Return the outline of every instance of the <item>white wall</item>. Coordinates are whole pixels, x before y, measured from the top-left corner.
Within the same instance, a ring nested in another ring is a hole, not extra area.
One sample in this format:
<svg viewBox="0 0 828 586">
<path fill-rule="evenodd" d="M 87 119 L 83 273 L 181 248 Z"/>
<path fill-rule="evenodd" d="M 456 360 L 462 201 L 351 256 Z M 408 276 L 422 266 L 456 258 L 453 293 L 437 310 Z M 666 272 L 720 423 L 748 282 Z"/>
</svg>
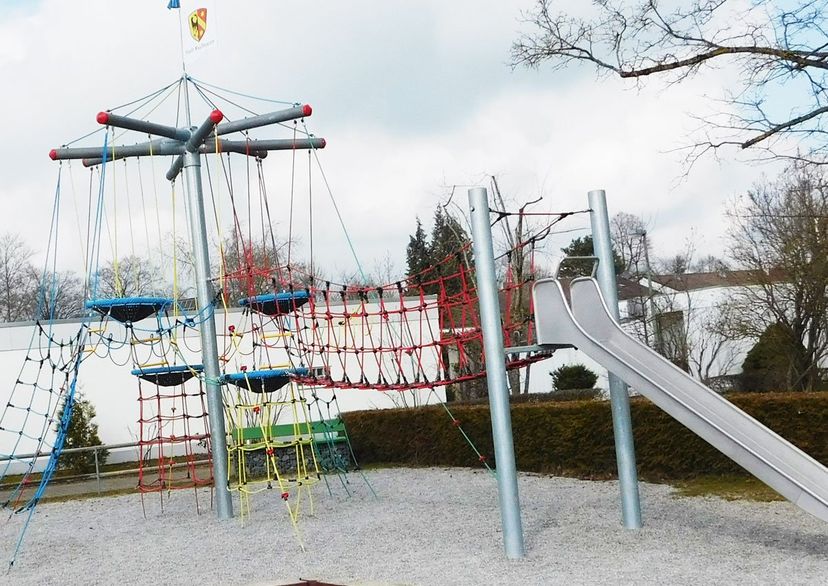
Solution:
<svg viewBox="0 0 828 586">
<path fill-rule="evenodd" d="M 40 360 L 48 354 L 55 360 L 61 352 L 59 344 L 62 340 L 67 346 L 61 351 L 65 360 L 70 360 L 73 351 L 68 345 L 81 329 L 82 320 L 66 320 L 49 325 L 53 344 L 31 324 L 0 324 L 0 405 L 12 404 L 29 410 L 7 408 L 0 424 L 0 455 L 34 452 L 37 446 L 36 438 L 46 433 L 51 438 L 55 434 L 51 428 L 44 429 L 47 419 L 44 414 L 55 413 L 60 394 L 48 392 L 50 388 L 60 389 L 64 377 L 58 369 L 54 378 L 47 361 L 40 370 Z M 138 378 L 130 373 L 134 367 L 124 327 L 112 319 L 101 325 L 97 319 L 90 324 L 90 339 L 86 345 L 76 388 L 95 406 L 101 440 L 106 444 L 134 442 L 138 440 L 139 426 Z M 220 353 L 227 355 L 226 372 L 237 372 L 245 365 L 251 370 L 269 364 L 276 368 L 288 362 L 284 349 L 252 350 L 252 335 L 231 337 L 229 327 L 234 326 L 237 332 L 249 331 L 253 322 L 262 318 L 233 309 L 228 311 L 218 310 L 216 318 Z M 429 390 L 383 392 L 359 389 L 318 389 L 319 396 L 328 399 L 335 390 L 341 411 L 392 407 L 403 404 L 422 404 L 445 400 L 444 389 L 438 387 L 433 395 Z M 412 345 L 427 344 L 431 341 L 430 332 L 440 332 L 435 302 L 423 314 L 423 328 L 410 333 L 401 331 L 399 319 L 392 316 L 384 332 L 395 331 Z M 177 331 L 178 358 L 167 352 L 167 362 L 196 364 L 201 363 L 199 334 L 195 327 Z M 335 380 L 346 371 L 353 380 L 362 369 L 371 380 L 380 370 L 394 368 L 387 357 L 381 362 L 366 360 L 360 365 L 352 355 L 345 364 L 331 363 L 331 371 Z M 144 365 L 160 362 L 165 358 L 153 354 L 151 345 L 135 345 L 137 363 Z M 437 363 L 436 350 L 426 350 L 418 358 L 424 369 L 436 379 Z M 159 325 L 152 317 L 134 325 L 139 337 L 150 337 Z M 367 332 L 379 318 L 372 315 L 365 324 L 358 323 L 361 318 L 353 318 L 349 332 Z M 369 348 L 371 340 L 362 333 L 348 343 Z M 198 397 L 189 397 L 186 405 L 191 414 L 199 412 Z M 39 370 L 41 375 L 39 386 L 15 384 L 17 380 L 32 383 Z M 190 434 L 203 432 L 198 421 L 191 421 Z M 141 382 L 146 393 L 156 394 L 155 384 Z M 331 335 L 342 342 L 345 328 L 339 327 Z M 185 384 L 185 389 L 196 391 L 199 383 L 194 380 Z M 153 413 L 153 406 L 146 403 L 145 419 Z M 368 304 L 368 311 L 374 313 L 379 309 L 375 304 Z M 318 330 L 323 339 L 330 333 L 323 327 Z M 316 356 L 309 366 L 322 366 Z M 404 370 L 413 368 L 410 362 L 403 362 Z M 135 453 L 122 456 L 134 460 Z M 234 397 L 234 392 L 227 392 L 225 397 Z M 180 433 L 177 428 L 164 433 Z M 6 465 L 0 463 L 0 474 Z M 104 343 L 111 336 L 114 342 Z M 386 336 L 383 345 L 390 343 Z"/>
</svg>

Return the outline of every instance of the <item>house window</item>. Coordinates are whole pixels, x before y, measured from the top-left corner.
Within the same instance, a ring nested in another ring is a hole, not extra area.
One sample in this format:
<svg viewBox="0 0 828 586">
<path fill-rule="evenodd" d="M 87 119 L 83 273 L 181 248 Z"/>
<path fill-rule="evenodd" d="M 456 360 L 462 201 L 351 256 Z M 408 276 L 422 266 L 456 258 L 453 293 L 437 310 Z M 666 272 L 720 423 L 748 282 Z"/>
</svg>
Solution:
<svg viewBox="0 0 828 586">
<path fill-rule="evenodd" d="M 688 371 L 689 367 L 687 343 L 684 318 L 684 313 L 680 311 L 671 311 L 658 314 L 655 320 L 655 332 L 656 350 L 683 370 Z"/>
<path fill-rule="evenodd" d="M 627 301 L 627 317 L 630 319 L 641 319 L 645 318 L 645 300 L 640 298 L 636 299 L 631 299 Z"/>
</svg>

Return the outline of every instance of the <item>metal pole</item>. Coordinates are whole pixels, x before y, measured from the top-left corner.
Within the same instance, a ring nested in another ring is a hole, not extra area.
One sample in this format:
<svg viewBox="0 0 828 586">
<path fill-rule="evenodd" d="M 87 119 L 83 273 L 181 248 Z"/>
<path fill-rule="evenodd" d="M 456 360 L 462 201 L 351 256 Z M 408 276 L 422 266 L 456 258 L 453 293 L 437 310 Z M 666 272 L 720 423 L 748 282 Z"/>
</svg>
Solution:
<svg viewBox="0 0 828 586">
<path fill-rule="evenodd" d="M 98 494 L 102 493 L 101 492 L 101 482 L 99 462 L 98 450 L 96 446 L 94 450 L 93 449 L 95 464 L 95 473 L 96 477 L 97 489 Z"/>
<path fill-rule="evenodd" d="M 498 297 L 487 193 L 486 188 L 473 188 L 468 191 L 471 219 L 476 275 L 487 372 L 488 393 L 491 415 L 497 474 L 499 500 L 506 556 L 512 559 L 523 558 L 525 554 L 514 451 L 500 311 Z"/>
<path fill-rule="evenodd" d="M 641 517 L 634 444 L 627 387 L 622 380 L 610 372 L 608 374 L 617 464 L 621 496 L 623 526 L 630 529 L 641 528 Z M 593 240 L 594 253 L 599 259 L 597 277 L 600 290 L 611 314 L 618 321 L 619 315 L 616 278 L 612 250 L 605 190 L 593 190 L 588 193 Z"/>
<path fill-rule="evenodd" d="M 196 277 L 198 308 L 201 317 L 200 332 L 209 420 L 214 482 L 216 491 L 217 515 L 219 519 L 227 519 L 233 516 L 232 501 L 228 486 L 228 470 L 226 436 L 220 379 L 221 373 L 219 365 L 215 322 L 213 309 L 214 301 L 214 292 L 210 276 L 210 270 L 206 224 L 200 168 L 200 156 L 198 152 L 186 151 L 184 155 L 183 167 L 187 182 L 187 194 L 189 201 L 189 217 L 193 242 L 194 261 Z"/>
<path fill-rule="evenodd" d="M 648 302 L 648 308 L 650 319 L 654 320 L 652 329 L 653 335 L 653 347 L 656 347 L 656 314 L 653 296 L 652 275 L 652 270 L 649 258 L 647 233 L 645 229 L 643 232 L 643 242 L 645 258 L 645 263 L 647 272 Z M 645 322 L 647 318 L 647 316 L 645 312 Z"/>
</svg>

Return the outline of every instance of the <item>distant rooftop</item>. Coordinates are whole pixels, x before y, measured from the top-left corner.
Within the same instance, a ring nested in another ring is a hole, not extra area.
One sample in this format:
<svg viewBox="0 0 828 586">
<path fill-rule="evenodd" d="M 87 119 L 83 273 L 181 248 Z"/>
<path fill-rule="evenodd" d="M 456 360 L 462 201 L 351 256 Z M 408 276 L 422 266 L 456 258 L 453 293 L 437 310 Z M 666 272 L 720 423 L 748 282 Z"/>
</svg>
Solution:
<svg viewBox="0 0 828 586">
<path fill-rule="evenodd" d="M 784 281 L 785 275 L 781 269 L 774 269 L 767 273 L 759 270 L 742 270 L 699 273 L 690 273 L 667 275 L 653 275 L 652 280 L 661 285 L 679 291 L 688 291 L 712 288 L 745 286 Z"/>
</svg>

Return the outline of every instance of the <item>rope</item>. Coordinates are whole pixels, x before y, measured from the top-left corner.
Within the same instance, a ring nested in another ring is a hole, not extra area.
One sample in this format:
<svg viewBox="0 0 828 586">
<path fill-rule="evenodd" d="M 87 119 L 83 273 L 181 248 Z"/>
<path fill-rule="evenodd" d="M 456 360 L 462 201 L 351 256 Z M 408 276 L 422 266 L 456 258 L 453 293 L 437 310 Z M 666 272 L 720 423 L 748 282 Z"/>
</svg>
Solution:
<svg viewBox="0 0 828 586">
<path fill-rule="evenodd" d="M 363 282 L 367 283 L 368 281 L 358 257 L 336 201 L 326 175 L 319 160 L 316 148 L 309 151 L 315 160 L 319 171 L 333 207 L 344 236 L 348 244 L 349 249 L 357 265 L 358 271 Z M 310 133 L 307 134 L 311 137 Z M 305 129 L 307 133 L 306 125 Z"/>
<path fill-rule="evenodd" d="M 189 80 L 206 87 L 212 88 L 229 94 L 264 102 L 293 106 L 299 103 L 295 101 L 283 101 L 260 97 L 231 90 L 214 85 L 208 83 L 197 79 L 191 76 L 187 76 Z"/>
</svg>

